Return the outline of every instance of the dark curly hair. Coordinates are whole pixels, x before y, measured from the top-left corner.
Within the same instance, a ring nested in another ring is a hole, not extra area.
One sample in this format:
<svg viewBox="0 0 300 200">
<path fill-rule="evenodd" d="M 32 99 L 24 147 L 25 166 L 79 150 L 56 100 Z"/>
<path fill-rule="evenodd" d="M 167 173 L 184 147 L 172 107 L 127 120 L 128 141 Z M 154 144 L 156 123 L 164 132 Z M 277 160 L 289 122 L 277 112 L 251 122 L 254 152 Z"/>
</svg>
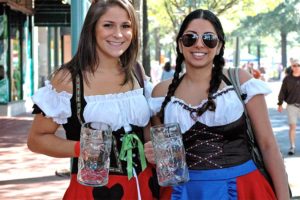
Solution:
<svg viewBox="0 0 300 200">
<path fill-rule="evenodd" d="M 192 20 L 197 19 L 203 19 L 209 21 L 213 26 L 217 34 L 218 38 L 222 45 L 219 54 L 215 56 L 213 62 L 214 66 L 212 69 L 212 73 L 211 77 L 210 86 L 208 90 L 208 100 L 197 112 L 198 116 L 202 115 L 206 110 L 214 111 L 216 107 L 215 103 L 212 96 L 218 89 L 221 83 L 222 77 L 222 71 L 225 64 L 225 61 L 223 57 L 224 53 L 225 43 L 225 35 L 220 21 L 215 14 L 208 10 L 197 9 L 186 16 L 181 26 L 176 39 L 176 51 L 177 55 L 176 62 L 174 77 L 171 84 L 169 86 L 167 94 L 163 102 L 160 110 L 158 114 L 159 118 L 160 117 L 162 124 L 164 120 L 164 110 L 166 106 L 171 99 L 180 83 L 180 74 L 182 70 L 182 64 L 184 60 L 184 57 L 179 48 L 179 41 L 187 27 L 191 22 Z"/>
</svg>

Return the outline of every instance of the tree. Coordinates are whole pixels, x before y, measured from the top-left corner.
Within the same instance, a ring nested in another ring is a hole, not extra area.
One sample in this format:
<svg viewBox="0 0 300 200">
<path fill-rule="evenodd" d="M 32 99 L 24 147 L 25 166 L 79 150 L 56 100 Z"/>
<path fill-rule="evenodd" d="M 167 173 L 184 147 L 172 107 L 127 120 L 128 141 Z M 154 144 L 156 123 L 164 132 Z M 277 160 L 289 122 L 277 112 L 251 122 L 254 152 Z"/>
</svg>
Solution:
<svg viewBox="0 0 300 200">
<path fill-rule="evenodd" d="M 202 1 L 196 0 L 164 0 L 164 6 L 167 12 L 172 23 L 173 27 L 175 27 L 174 31 L 176 36 L 176 34 L 183 19 L 186 15 L 196 8 L 199 8 L 211 10 L 213 12 L 218 16 L 225 14 L 229 9 L 233 8 L 234 5 L 239 4 L 240 4 L 240 0 L 206 0 Z"/>
<path fill-rule="evenodd" d="M 149 4 L 149 28 L 151 39 L 150 45 L 153 45 L 155 50 L 155 59 L 158 60 L 160 56 L 161 47 L 162 48 L 174 53 L 175 45 L 175 37 L 178 31 L 179 27 L 185 16 L 193 10 L 197 8 L 208 9 L 212 11 L 217 15 L 235 21 L 234 24 L 238 24 L 241 14 L 248 13 L 249 8 L 253 7 L 254 3 L 254 0 L 242 0 L 244 1 L 236 0 L 206 0 L 202 1 L 198 0 L 163 0 L 159 1 L 155 0 L 148 0 Z"/>
<path fill-rule="evenodd" d="M 299 25 L 300 27 L 300 14 L 298 9 L 297 11 L 297 4 L 299 7 L 300 1 L 298 0 L 287 0 L 279 4 L 274 10 L 264 13 L 259 14 L 255 16 L 250 16 L 241 22 L 241 26 L 236 30 L 234 34 L 239 35 L 243 35 L 251 37 L 252 39 L 255 38 L 256 40 L 263 36 L 272 35 L 280 33 L 281 43 L 281 61 L 283 66 L 286 67 L 287 63 L 287 37 L 289 33 L 294 32 L 300 32 Z"/>
<path fill-rule="evenodd" d="M 145 71 L 145 72 L 149 77 L 150 75 L 150 67 L 151 69 L 150 60 L 150 55 L 149 42 L 149 38 L 148 21 L 148 15 L 147 13 L 148 9 L 147 4 L 147 0 L 143 0 L 143 21 L 143 35 L 142 44 L 143 42 L 142 49 L 142 63 L 144 67 Z"/>
</svg>

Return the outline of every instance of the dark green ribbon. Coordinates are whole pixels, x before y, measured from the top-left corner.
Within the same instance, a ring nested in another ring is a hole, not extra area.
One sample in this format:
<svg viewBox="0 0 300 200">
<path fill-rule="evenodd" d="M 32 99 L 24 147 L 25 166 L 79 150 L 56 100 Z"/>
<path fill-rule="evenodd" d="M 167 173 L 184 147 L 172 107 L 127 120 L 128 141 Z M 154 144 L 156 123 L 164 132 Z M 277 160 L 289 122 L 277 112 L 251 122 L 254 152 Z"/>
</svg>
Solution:
<svg viewBox="0 0 300 200">
<path fill-rule="evenodd" d="M 119 156 L 120 160 L 127 161 L 127 166 L 128 180 L 132 178 L 133 176 L 133 169 L 132 150 L 137 147 L 139 152 L 141 165 L 142 167 L 142 172 L 146 167 L 146 161 L 145 157 L 143 144 L 139 138 L 135 133 L 131 133 L 131 134 L 126 133 L 123 138 L 122 143 L 121 151 Z"/>
</svg>

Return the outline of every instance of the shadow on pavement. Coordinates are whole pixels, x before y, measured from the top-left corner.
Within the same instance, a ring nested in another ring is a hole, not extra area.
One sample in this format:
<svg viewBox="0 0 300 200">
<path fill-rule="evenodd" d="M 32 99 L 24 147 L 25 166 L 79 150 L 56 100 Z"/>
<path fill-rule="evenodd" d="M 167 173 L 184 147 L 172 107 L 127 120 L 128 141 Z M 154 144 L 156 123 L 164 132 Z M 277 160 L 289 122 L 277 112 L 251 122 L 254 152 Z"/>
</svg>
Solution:
<svg viewBox="0 0 300 200">
<path fill-rule="evenodd" d="M 70 179 L 66 177 L 50 176 L 46 176 L 42 177 L 28 178 L 18 179 L 6 180 L 0 181 L 0 185 L 13 184 L 28 184 L 33 183 L 46 182 L 57 181 L 64 180 L 68 180 Z"/>
</svg>

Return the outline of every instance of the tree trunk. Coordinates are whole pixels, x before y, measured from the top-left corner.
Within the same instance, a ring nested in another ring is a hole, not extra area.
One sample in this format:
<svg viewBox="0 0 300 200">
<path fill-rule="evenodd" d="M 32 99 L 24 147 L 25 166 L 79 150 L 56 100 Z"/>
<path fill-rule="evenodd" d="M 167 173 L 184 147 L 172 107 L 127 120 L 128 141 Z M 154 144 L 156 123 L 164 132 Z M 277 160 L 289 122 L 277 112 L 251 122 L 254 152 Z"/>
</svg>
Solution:
<svg viewBox="0 0 300 200">
<path fill-rule="evenodd" d="M 147 10 L 148 10 L 147 5 L 147 0 L 143 0 L 143 20 L 142 18 L 143 23 L 143 27 L 142 48 L 142 63 L 145 70 L 145 72 L 149 77 L 150 75 L 150 67 L 151 69 L 150 62 L 150 50 L 148 45 L 149 41 L 148 21 L 148 17 Z"/>
<path fill-rule="evenodd" d="M 281 31 L 281 58 L 282 56 L 281 60 L 283 68 L 286 68 L 287 66 L 287 33 L 286 33 L 283 31 Z"/>
<path fill-rule="evenodd" d="M 257 59 L 258 64 L 258 68 L 262 67 L 261 66 L 260 60 L 261 58 L 261 45 L 259 41 L 257 44 L 257 57 L 258 61 Z"/>
<path fill-rule="evenodd" d="M 249 55 L 250 54 L 252 54 L 251 49 L 251 44 L 250 41 L 247 45 Z"/>
<path fill-rule="evenodd" d="M 155 48 L 155 60 L 159 62 L 160 62 L 161 55 L 161 51 L 159 39 L 159 28 L 155 28 L 154 31 Z"/>
</svg>

